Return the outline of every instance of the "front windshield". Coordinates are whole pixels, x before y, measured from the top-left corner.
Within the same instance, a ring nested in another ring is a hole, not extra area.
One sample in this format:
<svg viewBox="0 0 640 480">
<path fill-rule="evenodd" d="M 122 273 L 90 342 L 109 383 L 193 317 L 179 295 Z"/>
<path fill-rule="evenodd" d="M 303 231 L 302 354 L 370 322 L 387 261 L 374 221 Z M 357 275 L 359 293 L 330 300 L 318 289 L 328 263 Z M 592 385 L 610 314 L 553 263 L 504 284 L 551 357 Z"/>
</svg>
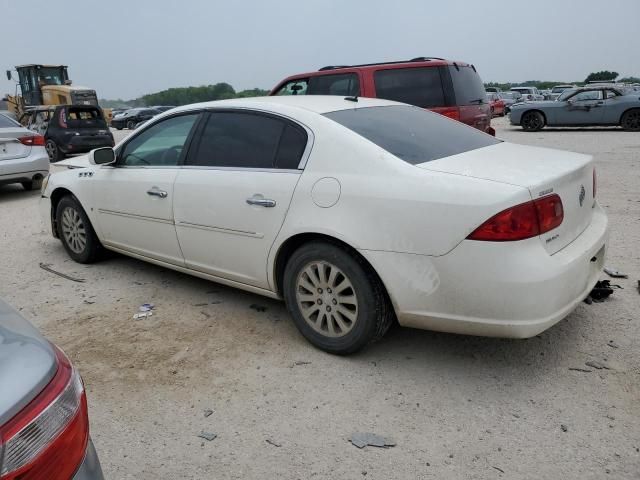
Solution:
<svg viewBox="0 0 640 480">
<path fill-rule="evenodd" d="M 43 67 L 38 70 L 38 79 L 42 84 L 49 85 L 64 85 L 66 79 L 63 67 Z"/>
<path fill-rule="evenodd" d="M 551 91 L 551 93 L 561 93 L 569 87 L 554 87 Z"/>
<path fill-rule="evenodd" d="M 575 93 L 576 89 L 567 89 L 562 92 L 562 94 L 556 99 L 559 101 L 564 101 L 570 96 L 574 93 Z"/>
</svg>

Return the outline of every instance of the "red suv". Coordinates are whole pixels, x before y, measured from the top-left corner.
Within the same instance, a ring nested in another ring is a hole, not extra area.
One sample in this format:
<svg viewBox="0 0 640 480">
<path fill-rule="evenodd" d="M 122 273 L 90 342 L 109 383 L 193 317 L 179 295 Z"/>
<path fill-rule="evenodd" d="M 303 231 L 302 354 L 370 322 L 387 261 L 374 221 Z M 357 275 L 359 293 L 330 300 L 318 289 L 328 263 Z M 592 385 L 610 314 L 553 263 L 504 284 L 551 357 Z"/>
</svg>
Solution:
<svg viewBox="0 0 640 480">
<path fill-rule="evenodd" d="M 319 71 L 291 76 L 282 81 L 271 91 L 270 95 L 331 95 L 373 97 L 403 102 L 431 110 L 460 121 L 493 135 L 495 131 L 490 125 L 491 117 L 490 106 L 486 98 L 483 83 L 474 66 L 461 62 L 456 62 L 434 57 L 419 57 L 407 61 L 389 62 L 347 66 L 332 66 L 322 67 Z"/>
</svg>

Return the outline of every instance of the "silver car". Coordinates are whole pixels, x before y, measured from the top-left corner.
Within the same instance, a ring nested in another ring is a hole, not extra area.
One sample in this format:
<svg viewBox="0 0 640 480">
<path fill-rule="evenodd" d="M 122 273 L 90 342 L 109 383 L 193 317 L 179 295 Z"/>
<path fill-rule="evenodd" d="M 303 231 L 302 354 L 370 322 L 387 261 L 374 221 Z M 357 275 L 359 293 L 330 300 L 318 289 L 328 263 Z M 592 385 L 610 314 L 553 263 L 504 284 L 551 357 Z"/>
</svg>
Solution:
<svg viewBox="0 0 640 480">
<path fill-rule="evenodd" d="M 25 128 L 17 122 L 7 116 L 0 114 L 0 184 L 20 183 L 26 190 L 39 189 L 42 181 L 49 174 L 49 159 L 45 147 L 44 137 L 32 131 Z"/>
<path fill-rule="evenodd" d="M 89 423 L 85 390 L 79 374 L 62 351 L 42 337 L 34 327 L 4 302 L 0 299 L 0 479 L 103 480 L 102 470 L 95 450 L 89 435 Z"/>
<path fill-rule="evenodd" d="M 606 85 L 590 86 L 565 90 L 556 101 L 528 102 L 515 104 L 511 107 L 510 118 L 511 125 L 520 125 L 525 131 L 537 131 L 546 126 L 621 126 L 624 130 L 635 131 L 640 131 L 640 97 L 637 92 L 624 90 L 619 87 Z"/>
</svg>

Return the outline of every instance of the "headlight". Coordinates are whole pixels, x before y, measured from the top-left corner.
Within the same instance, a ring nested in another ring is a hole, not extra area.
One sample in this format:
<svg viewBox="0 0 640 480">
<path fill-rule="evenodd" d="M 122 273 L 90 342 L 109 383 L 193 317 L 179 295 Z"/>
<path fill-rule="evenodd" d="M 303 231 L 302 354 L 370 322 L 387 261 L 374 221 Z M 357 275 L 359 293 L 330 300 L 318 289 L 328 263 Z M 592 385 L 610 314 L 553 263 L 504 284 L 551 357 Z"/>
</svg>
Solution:
<svg viewBox="0 0 640 480">
<path fill-rule="evenodd" d="M 45 176 L 44 178 L 41 185 L 41 194 L 45 194 L 44 193 L 47 187 L 50 175 L 51 174 L 47 174 L 46 178 Z"/>
</svg>

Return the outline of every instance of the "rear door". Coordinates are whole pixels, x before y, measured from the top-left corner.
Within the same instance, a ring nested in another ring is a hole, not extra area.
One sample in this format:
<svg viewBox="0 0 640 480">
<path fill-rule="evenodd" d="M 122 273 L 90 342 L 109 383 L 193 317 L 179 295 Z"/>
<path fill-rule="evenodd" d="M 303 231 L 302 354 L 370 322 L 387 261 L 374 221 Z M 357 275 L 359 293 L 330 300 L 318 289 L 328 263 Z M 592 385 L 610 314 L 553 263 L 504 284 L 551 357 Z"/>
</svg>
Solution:
<svg viewBox="0 0 640 480">
<path fill-rule="evenodd" d="M 176 181 L 173 207 L 177 234 L 187 267 L 216 276 L 261 288 L 270 289 L 267 277 L 267 260 L 270 249 L 283 223 L 296 185 L 301 175 L 300 165 L 306 151 L 309 135 L 305 129 L 283 118 L 246 110 L 212 111 L 196 136 L 188 158 Z"/>
<path fill-rule="evenodd" d="M 85 180 L 93 183 L 94 203 L 97 212 L 98 226 L 102 232 L 106 244 L 144 256 L 178 265 L 184 264 L 176 234 L 173 216 L 174 184 L 180 164 L 188 146 L 190 134 L 198 119 L 200 112 L 189 112 L 169 117 L 137 133 L 120 148 L 115 166 L 104 166 L 96 170 L 94 176 Z"/>
</svg>

